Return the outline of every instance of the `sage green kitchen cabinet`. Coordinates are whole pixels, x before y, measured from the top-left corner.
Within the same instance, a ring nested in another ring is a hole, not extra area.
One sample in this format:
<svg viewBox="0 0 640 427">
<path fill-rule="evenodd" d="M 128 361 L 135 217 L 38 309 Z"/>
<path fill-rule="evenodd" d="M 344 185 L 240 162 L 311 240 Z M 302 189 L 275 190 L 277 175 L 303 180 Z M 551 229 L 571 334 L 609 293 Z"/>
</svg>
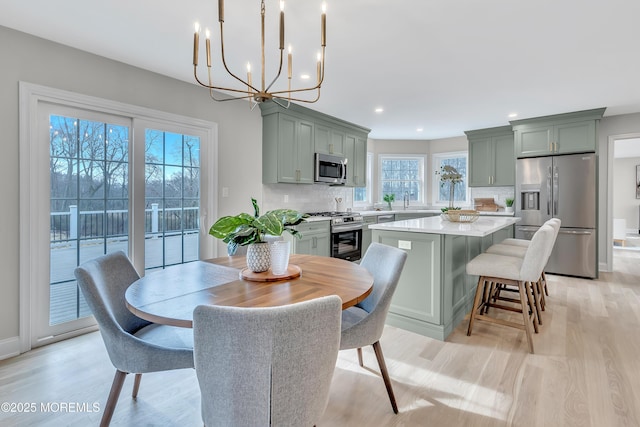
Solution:
<svg viewBox="0 0 640 427">
<path fill-rule="evenodd" d="M 511 122 L 515 135 L 515 143 L 516 157 L 521 158 L 548 155 L 593 152 L 597 152 L 597 129 L 599 120 L 603 115 L 605 108 L 529 119 Z"/>
<path fill-rule="evenodd" d="M 385 230 L 372 230 L 372 241 L 403 249 L 408 254 L 407 259 L 391 303 L 387 317 L 388 324 L 436 339 L 445 340 L 470 311 L 475 293 L 478 277 L 466 275 L 466 264 L 476 256 L 492 245 L 514 235 L 514 226 L 512 225 L 484 237 Z"/>
<path fill-rule="evenodd" d="M 314 124 L 309 121 L 283 113 L 276 113 L 263 118 L 263 183 L 287 183 L 310 184 L 314 183 Z"/>
<path fill-rule="evenodd" d="M 367 156 L 367 138 L 364 136 L 359 136 L 351 134 L 346 134 L 345 143 L 345 156 L 347 160 L 347 181 L 345 185 L 355 187 L 362 187 L 366 186 Z"/>
<path fill-rule="evenodd" d="M 293 236 L 286 232 L 284 237 L 292 242 L 291 252 L 295 254 L 304 254 L 324 256 L 330 256 L 330 224 L 328 220 L 326 221 L 303 222 L 294 227 L 301 234 L 300 238 Z"/>
<path fill-rule="evenodd" d="M 369 216 L 363 216 L 364 224 L 362 234 L 361 252 L 363 257 L 366 252 L 372 241 L 372 231 L 368 227 L 369 225 L 377 223 L 377 215 L 373 215 Z"/>
<path fill-rule="evenodd" d="M 469 173 L 468 186 L 473 187 L 513 186 L 515 182 L 514 134 L 510 126 L 470 131 L 466 132 L 469 144 Z"/>
<path fill-rule="evenodd" d="M 430 213 L 424 212 L 426 213 L 395 213 L 395 221 L 424 218 L 438 215 L 439 214 Z"/>
<path fill-rule="evenodd" d="M 309 184 L 314 183 L 314 152 L 346 157 L 347 136 L 355 136 L 353 155 L 349 154 L 353 158 L 353 164 L 347 166 L 347 171 L 352 171 L 349 185 L 365 186 L 366 172 L 366 142 L 370 129 L 362 127 L 292 103 L 287 109 L 271 101 L 260 103 L 263 123 L 263 184 L 286 183 Z"/>
<path fill-rule="evenodd" d="M 315 130 L 315 152 L 338 156 L 345 156 L 345 138 L 346 136 L 344 131 L 332 128 L 329 126 L 318 124 Z"/>
</svg>

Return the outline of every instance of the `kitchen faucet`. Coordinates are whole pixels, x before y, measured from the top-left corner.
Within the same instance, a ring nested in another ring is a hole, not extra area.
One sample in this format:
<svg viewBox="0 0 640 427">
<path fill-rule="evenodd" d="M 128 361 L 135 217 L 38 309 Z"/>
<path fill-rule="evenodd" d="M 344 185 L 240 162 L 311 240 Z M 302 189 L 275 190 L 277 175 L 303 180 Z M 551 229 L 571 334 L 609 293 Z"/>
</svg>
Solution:
<svg viewBox="0 0 640 427">
<path fill-rule="evenodd" d="M 409 206 L 409 193 L 406 191 L 405 190 L 404 197 L 404 209 L 406 210 Z"/>
</svg>

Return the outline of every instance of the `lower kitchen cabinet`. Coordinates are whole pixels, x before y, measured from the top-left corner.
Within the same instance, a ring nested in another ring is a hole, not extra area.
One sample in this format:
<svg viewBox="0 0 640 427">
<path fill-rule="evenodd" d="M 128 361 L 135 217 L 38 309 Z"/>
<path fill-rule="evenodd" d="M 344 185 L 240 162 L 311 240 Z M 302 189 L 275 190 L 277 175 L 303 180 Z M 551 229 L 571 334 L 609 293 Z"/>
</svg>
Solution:
<svg viewBox="0 0 640 427">
<path fill-rule="evenodd" d="M 388 324 L 443 341 L 471 310 L 478 277 L 466 275 L 466 265 L 469 261 L 492 245 L 514 235 L 514 226 L 509 226 L 485 237 L 397 231 L 373 230 L 372 241 L 403 249 L 407 252 L 408 256 L 397 287 L 391 302 L 387 319 Z"/>
<path fill-rule="evenodd" d="M 330 256 L 330 225 L 329 221 L 316 221 L 312 222 L 304 222 L 294 227 L 300 234 L 300 239 L 287 233 L 285 238 L 292 241 L 291 253 L 295 254 L 304 254 L 324 256 Z"/>
</svg>

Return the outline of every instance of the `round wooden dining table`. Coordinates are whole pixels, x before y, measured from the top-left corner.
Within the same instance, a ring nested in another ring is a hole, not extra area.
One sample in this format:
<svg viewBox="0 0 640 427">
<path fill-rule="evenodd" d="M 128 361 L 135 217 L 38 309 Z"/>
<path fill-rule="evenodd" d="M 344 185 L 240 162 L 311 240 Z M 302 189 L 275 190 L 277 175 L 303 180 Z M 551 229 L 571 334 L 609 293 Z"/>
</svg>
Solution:
<svg viewBox="0 0 640 427">
<path fill-rule="evenodd" d="M 363 267 L 354 263 L 336 258 L 308 255 L 290 255 L 290 264 L 301 269 L 300 276 L 288 279 L 268 281 L 256 281 L 243 278 L 242 272 L 246 265 L 246 257 L 224 257 L 176 265 L 149 274 L 130 285 L 125 294 L 126 307 L 138 317 L 156 323 L 181 327 L 192 327 L 193 311 L 196 306 L 203 304 L 242 307 L 269 307 L 286 305 L 331 295 L 338 295 L 342 300 L 342 308 L 346 309 L 362 301 L 371 293 L 373 286 L 373 276 Z"/>
</svg>

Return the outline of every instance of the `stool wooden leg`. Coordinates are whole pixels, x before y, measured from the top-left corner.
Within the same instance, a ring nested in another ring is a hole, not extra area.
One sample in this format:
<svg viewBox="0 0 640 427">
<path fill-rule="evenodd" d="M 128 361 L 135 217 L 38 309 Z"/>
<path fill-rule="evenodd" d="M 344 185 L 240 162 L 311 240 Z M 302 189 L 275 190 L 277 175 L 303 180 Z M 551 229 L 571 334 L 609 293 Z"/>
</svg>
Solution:
<svg viewBox="0 0 640 427">
<path fill-rule="evenodd" d="M 536 306 L 532 295 L 531 286 L 531 282 L 525 282 L 525 286 L 526 296 L 529 302 L 528 306 L 527 313 L 531 313 L 530 323 L 533 323 L 533 326 L 535 333 L 539 333 L 538 327 L 539 321 L 537 315 Z M 523 306 L 523 311 L 525 308 Z"/>
<path fill-rule="evenodd" d="M 536 314 L 537 321 L 539 325 L 542 325 L 541 310 L 541 305 L 540 298 L 538 290 L 538 282 L 530 282 L 531 289 L 533 294 L 534 304 L 534 306 Z"/>
<path fill-rule="evenodd" d="M 542 311 L 545 311 L 546 305 L 546 301 L 544 289 L 544 283 L 541 275 L 537 283 L 537 287 L 540 300 L 541 308 Z"/>
<path fill-rule="evenodd" d="M 544 289 L 546 296 L 549 296 L 549 294 L 547 286 L 547 280 L 545 272 L 543 270 L 542 274 L 542 278 L 544 283 Z"/>
<path fill-rule="evenodd" d="M 522 307 L 522 311 L 524 323 L 524 327 L 527 338 L 530 353 L 534 354 L 533 340 L 531 332 L 531 319 L 529 313 L 527 309 L 527 296 L 525 295 L 526 289 L 526 283 L 522 282 L 518 282 L 519 293 Z"/>
<path fill-rule="evenodd" d="M 467 335 L 470 336 L 472 332 L 473 325 L 477 310 L 480 304 L 480 301 L 483 294 L 485 281 L 486 281 L 484 276 L 479 276 L 478 282 L 474 300 L 474 304 L 473 304 L 470 316 L 468 330 Z"/>
</svg>

